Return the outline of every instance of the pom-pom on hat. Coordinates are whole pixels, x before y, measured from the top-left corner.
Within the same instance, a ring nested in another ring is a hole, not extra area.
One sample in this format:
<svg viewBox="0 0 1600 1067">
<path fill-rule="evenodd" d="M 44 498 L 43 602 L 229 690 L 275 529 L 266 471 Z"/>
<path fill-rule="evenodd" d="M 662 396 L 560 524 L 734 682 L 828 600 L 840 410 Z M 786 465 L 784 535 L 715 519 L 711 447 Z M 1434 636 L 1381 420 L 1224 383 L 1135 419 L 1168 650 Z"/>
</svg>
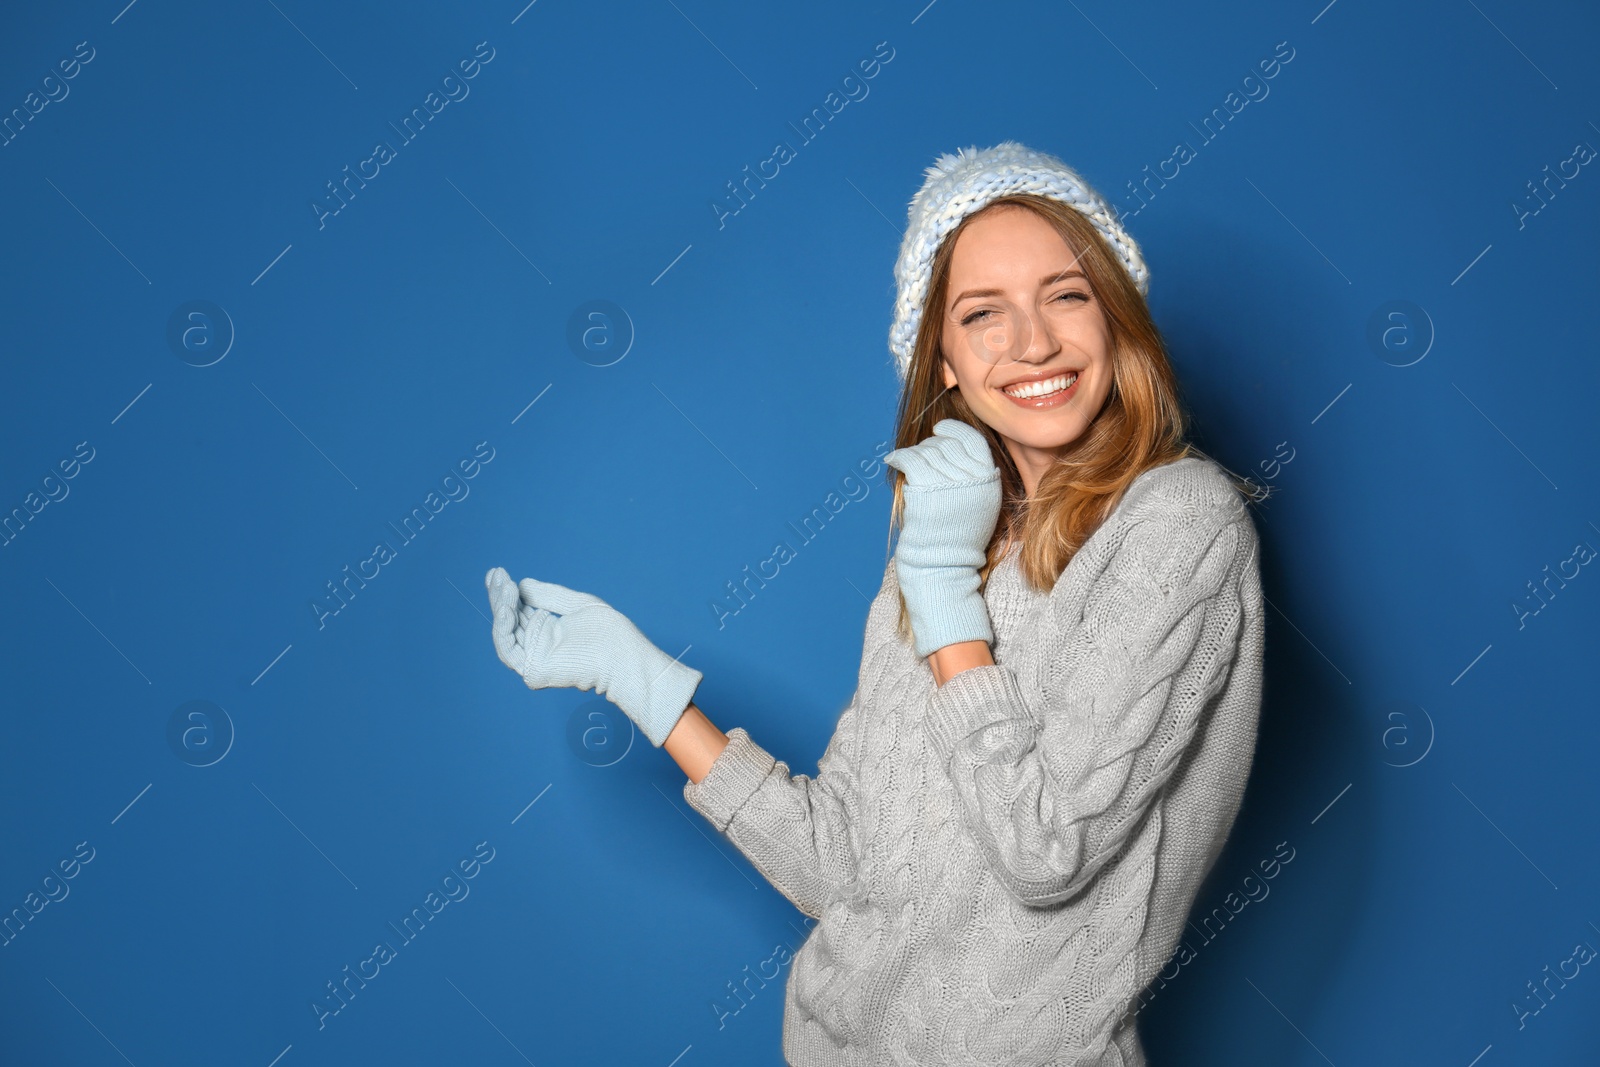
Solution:
<svg viewBox="0 0 1600 1067">
<path fill-rule="evenodd" d="M 934 165 L 926 168 L 926 180 L 909 204 L 909 227 L 904 237 L 894 271 L 897 287 L 894 319 L 888 339 L 901 381 L 906 379 L 931 279 L 931 263 L 939 244 L 962 220 L 1000 197 L 1015 193 L 1030 193 L 1066 202 L 1084 214 L 1106 239 L 1142 295 L 1148 293 L 1148 272 L 1136 243 L 1121 226 L 1114 210 L 1079 174 L 1056 157 L 1010 140 L 980 151 L 974 146 L 938 157 Z"/>
</svg>

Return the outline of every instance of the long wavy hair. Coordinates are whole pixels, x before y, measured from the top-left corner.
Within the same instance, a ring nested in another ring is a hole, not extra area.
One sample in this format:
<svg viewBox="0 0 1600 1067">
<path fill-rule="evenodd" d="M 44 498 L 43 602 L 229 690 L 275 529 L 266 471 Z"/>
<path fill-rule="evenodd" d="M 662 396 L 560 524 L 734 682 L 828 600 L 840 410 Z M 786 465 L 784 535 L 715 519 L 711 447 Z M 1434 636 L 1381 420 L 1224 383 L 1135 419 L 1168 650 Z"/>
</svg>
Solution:
<svg viewBox="0 0 1600 1067">
<path fill-rule="evenodd" d="M 1022 542 L 1019 563 L 1023 578 L 1036 590 L 1051 590 L 1077 551 L 1114 510 L 1128 486 L 1144 471 L 1190 455 L 1211 458 L 1187 439 L 1189 421 L 1166 349 L 1144 298 L 1094 225 L 1072 205 L 1038 195 L 1018 193 L 1000 197 L 966 218 L 946 236 L 932 259 L 930 285 L 896 419 L 895 447 L 910 447 L 928 438 L 939 420 L 955 417 L 987 435 L 1002 481 L 1002 509 L 980 573 L 980 590 L 1015 540 Z M 943 386 L 942 335 L 950 266 L 957 240 L 968 224 L 1004 204 L 1032 210 L 1056 228 L 1075 255 L 1108 326 L 1112 383 L 1102 409 L 1073 446 L 1070 458 L 1061 458 L 1041 476 L 1033 498 L 1028 500 L 1019 470 L 999 434 L 976 416 L 957 388 Z M 890 534 L 902 524 L 904 511 L 903 473 L 888 467 L 893 493 Z M 1222 467 L 1243 496 L 1252 503 L 1266 498 L 1270 489 Z M 902 592 L 898 624 L 901 635 L 910 635 L 910 619 Z"/>
</svg>

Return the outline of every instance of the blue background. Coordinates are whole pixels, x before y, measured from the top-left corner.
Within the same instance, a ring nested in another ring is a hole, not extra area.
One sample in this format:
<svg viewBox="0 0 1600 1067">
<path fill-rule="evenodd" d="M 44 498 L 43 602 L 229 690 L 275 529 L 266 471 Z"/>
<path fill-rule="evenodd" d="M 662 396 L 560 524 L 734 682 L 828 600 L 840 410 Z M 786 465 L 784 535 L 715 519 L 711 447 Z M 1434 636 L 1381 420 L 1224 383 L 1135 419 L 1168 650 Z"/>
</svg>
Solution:
<svg viewBox="0 0 1600 1067">
<path fill-rule="evenodd" d="M 720 727 L 738 726 L 809 774 L 854 686 L 866 608 L 883 568 L 890 496 L 881 475 L 733 616 L 712 605 L 891 434 L 898 385 L 885 346 L 905 206 L 937 154 L 1012 138 L 1064 157 L 1116 204 L 1152 269 L 1151 301 L 1210 454 L 1278 490 L 1259 515 L 1270 663 L 1256 767 L 1236 830 L 1195 907 L 1209 913 L 1281 844 L 1295 857 L 1155 998 L 1139 1020 L 1153 1064 L 1594 1063 L 1600 980 L 1588 967 L 1542 1006 L 1527 987 L 1600 935 L 1595 709 L 1600 580 L 1580 560 L 1600 545 L 1595 439 L 1598 176 L 1592 163 L 1536 201 L 1529 186 L 1599 139 L 1593 10 L 1583 5 L 1443 4 L 827 4 L 769 10 L 729 3 L 226 5 L 116 1 L 10 12 L 0 48 L 0 114 L 20 107 L 82 40 L 94 56 L 0 147 L 6 217 L 0 512 L 60 493 L 0 547 L 5 613 L 0 911 L 10 914 L 66 859 L 75 877 L 0 949 L 0 1061 L 23 1063 L 778 1063 L 784 973 L 736 998 L 729 989 L 805 934 L 805 920 L 681 798 L 682 772 L 589 692 L 528 690 L 494 656 L 481 581 L 492 565 L 600 594 L 706 676 L 697 700 Z M 493 860 L 336 1015 L 311 1007 L 482 841 Z M 409 144 L 391 129 L 483 43 L 493 56 Z M 311 607 L 382 539 L 398 552 L 334 614 Z M 382 139 L 397 153 L 334 214 L 312 207 Z M 782 139 L 796 156 L 740 207 L 727 189 Z M 407 544 L 390 528 L 442 487 L 458 494 Z M 858 94 L 807 143 L 789 125 L 847 88 Z M 1131 190 L 1183 141 L 1195 155 L 1142 201 Z M 1254 98 L 1207 140 L 1201 119 L 1253 89 Z M 1294 56 L 1263 83 L 1244 81 L 1282 42 Z M 481 441 L 493 459 L 445 486 Z M 94 458 L 46 484 L 83 441 Z M 874 78 L 843 83 L 885 41 Z"/>
</svg>

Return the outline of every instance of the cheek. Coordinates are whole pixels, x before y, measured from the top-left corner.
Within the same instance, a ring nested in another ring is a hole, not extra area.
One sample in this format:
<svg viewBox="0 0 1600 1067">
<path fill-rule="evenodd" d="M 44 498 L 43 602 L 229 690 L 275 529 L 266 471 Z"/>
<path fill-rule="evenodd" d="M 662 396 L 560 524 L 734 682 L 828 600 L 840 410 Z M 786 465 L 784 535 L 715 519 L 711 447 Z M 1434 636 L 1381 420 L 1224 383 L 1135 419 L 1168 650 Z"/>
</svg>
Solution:
<svg viewBox="0 0 1600 1067">
<path fill-rule="evenodd" d="M 1089 365 L 1095 379 L 1094 388 L 1096 395 L 1105 395 L 1109 393 L 1114 373 L 1113 361 L 1109 353 L 1102 347 L 1100 351 L 1092 356 Z"/>
<path fill-rule="evenodd" d="M 1109 361 L 1099 369 L 1092 392 L 1088 398 L 1092 405 L 1093 411 L 1096 415 L 1104 406 L 1111 392 L 1112 380 L 1112 373 Z"/>
</svg>

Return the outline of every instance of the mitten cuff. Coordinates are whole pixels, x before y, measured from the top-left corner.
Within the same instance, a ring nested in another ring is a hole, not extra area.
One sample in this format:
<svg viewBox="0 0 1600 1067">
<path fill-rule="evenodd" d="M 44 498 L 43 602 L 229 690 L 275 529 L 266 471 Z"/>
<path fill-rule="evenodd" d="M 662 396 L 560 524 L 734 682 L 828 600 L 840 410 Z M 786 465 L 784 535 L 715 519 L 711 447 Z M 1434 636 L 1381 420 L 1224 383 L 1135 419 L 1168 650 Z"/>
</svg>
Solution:
<svg viewBox="0 0 1600 1067">
<path fill-rule="evenodd" d="M 911 620 L 915 650 L 918 656 L 925 657 L 945 646 L 964 641 L 981 640 L 992 644 L 994 640 L 992 625 L 986 604 L 980 594 L 973 593 L 955 598 L 934 597 L 934 603 L 917 606 L 911 613 Z"/>
<path fill-rule="evenodd" d="M 649 685 L 648 695 L 637 715 L 637 723 L 655 747 L 660 748 L 687 708 L 703 676 L 702 672 L 675 660 L 667 660 L 667 665 L 660 675 Z"/>
</svg>

